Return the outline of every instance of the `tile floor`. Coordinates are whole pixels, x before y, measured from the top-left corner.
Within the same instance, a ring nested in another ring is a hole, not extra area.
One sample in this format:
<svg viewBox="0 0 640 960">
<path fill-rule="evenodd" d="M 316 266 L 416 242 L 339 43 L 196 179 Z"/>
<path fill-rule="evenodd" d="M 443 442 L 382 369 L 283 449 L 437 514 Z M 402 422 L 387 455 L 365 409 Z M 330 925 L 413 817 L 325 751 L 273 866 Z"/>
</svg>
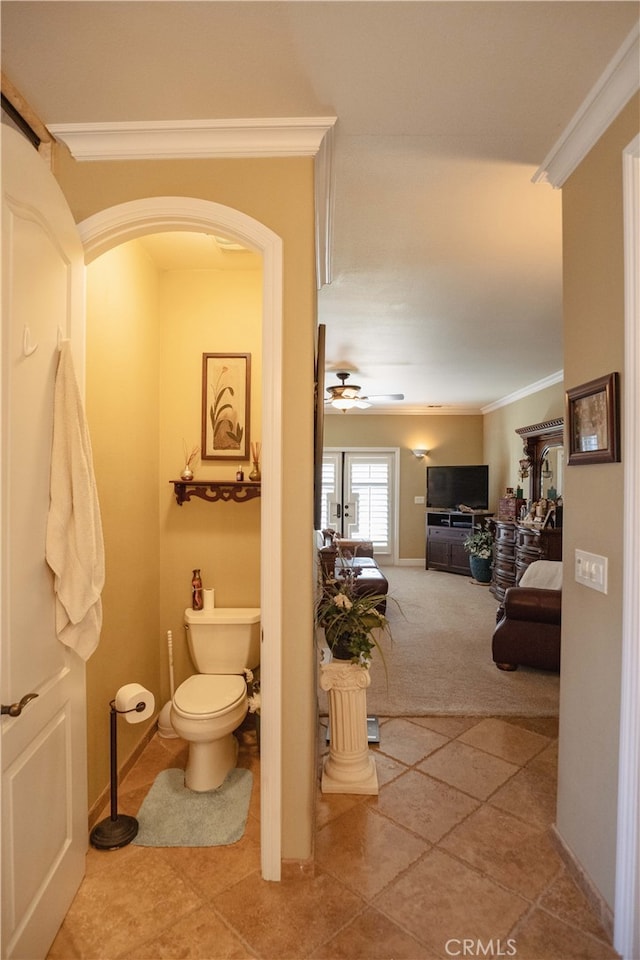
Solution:
<svg viewBox="0 0 640 960">
<path fill-rule="evenodd" d="M 381 743 L 375 750 L 380 789 L 377 797 L 318 794 L 315 875 L 270 884 L 260 878 L 259 825 L 259 763 L 253 730 L 246 724 L 240 732 L 240 764 L 254 771 L 254 788 L 246 832 L 240 843 L 225 848 L 148 848 L 132 845 L 115 852 L 89 850 L 86 876 L 49 953 L 50 960 L 159 960 L 165 958 L 292 960 L 448 960 L 452 957 L 514 957 L 518 960 L 603 960 L 617 957 L 597 919 L 566 870 L 546 830 L 554 818 L 557 722 L 549 719 L 428 717 L 381 720 Z M 119 811 L 134 815 L 157 773 L 168 766 L 184 766 L 187 749 L 182 741 L 153 738 L 120 789 Z M 326 753 L 326 727 L 320 721 L 320 754 Z"/>
</svg>

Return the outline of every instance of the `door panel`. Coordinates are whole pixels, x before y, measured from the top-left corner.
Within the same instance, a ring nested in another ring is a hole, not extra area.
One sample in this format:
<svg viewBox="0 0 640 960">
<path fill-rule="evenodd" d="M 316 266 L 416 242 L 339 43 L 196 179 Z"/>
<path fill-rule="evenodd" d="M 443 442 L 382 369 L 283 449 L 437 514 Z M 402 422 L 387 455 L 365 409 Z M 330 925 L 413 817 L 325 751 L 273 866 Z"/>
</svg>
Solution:
<svg viewBox="0 0 640 960">
<path fill-rule="evenodd" d="M 44 958 L 84 874 L 87 835 L 85 663 L 56 639 L 53 576 L 45 560 L 53 418 L 53 396 L 60 335 L 71 340 L 78 380 L 82 383 L 83 265 L 82 250 L 75 225 L 59 187 L 37 152 L 17 133 L 3 128 L 2 391 L 1 546 L 0 569 L 2 664 L 1 703 L 17 703 L 27 692 L 37 694 L 18 717 L 3 716 L 0 726 L 2 762 L 2 957 Z"/>
<path fill-rule="evenodd" d="M 337 530 L 340 535 L 347 538 L 372 540 L 377 556 L 395 557 L 395 453 L 391 451 L 349 451 L 325 450 L 323 458 L 322 491 L 322 508 L 323 526 L 329 526 Z"/>
</svg>

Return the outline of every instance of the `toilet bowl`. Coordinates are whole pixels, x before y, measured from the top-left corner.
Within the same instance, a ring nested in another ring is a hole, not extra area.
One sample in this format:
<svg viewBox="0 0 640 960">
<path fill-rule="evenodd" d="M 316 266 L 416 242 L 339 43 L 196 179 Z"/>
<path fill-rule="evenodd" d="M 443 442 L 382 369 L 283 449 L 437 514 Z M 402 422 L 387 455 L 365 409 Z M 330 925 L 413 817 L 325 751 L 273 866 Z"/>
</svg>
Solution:
<svg viewBox="0 0 640 960">
<path fill-rule="evenodd" d="M 257 668 L 259 661 L 260 626 L 260 610 L 256 608 L 220 608 L 207 611 L 185 610 L 185 625 L 190 653 L 194 664 L 201 672 L 186 679 L 174 692 L 170 710 L 171 723 L 176 733 L 189 743 L 189 755 L 185 772 L 185 785 L 192 790 L 200 792 L 217 789 L 237 763 L 238 743 L 233 733 L 243 721 L 248 711 L 247 689 L 244 670 Z"/>
</svg>

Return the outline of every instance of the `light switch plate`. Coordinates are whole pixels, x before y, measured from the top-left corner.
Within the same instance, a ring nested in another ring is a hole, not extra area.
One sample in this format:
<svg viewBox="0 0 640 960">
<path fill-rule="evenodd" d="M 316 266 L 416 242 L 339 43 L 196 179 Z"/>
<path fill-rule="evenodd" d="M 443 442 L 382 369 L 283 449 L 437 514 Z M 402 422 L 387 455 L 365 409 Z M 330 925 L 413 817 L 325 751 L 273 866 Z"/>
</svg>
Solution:
<svg viewBox="0 0 640 960">
<path fill-rule="evenodd" d="M 608 558 L 603 556 L 576 549 L 575 552 L 575 581 L 594 590 L 607 594 L 608 567 Z"/>
<path fill-rule="evenodd" d="M 425 497 L 423 496 L 415 496 L 414 499 L 414 504 L 424 504 L 425 502 Z"/>
</svg>

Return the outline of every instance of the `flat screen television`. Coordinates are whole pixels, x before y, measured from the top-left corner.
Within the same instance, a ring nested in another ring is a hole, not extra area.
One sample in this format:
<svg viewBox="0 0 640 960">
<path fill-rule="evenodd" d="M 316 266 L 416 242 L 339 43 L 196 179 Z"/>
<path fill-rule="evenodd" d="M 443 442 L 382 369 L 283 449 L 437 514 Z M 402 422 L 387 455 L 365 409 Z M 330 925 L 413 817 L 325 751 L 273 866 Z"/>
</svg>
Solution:
<svg viewBox="0 0 640 960">
<path fill-rule="evenodd" d="M 460 504 L 479 510 L 488 510 L 488 465 L 462 465 L 460 466 L 427 466 L 427 485 L 426 504 L 428 508 L 450 510 L 456 510 Z"/>
</svg>

